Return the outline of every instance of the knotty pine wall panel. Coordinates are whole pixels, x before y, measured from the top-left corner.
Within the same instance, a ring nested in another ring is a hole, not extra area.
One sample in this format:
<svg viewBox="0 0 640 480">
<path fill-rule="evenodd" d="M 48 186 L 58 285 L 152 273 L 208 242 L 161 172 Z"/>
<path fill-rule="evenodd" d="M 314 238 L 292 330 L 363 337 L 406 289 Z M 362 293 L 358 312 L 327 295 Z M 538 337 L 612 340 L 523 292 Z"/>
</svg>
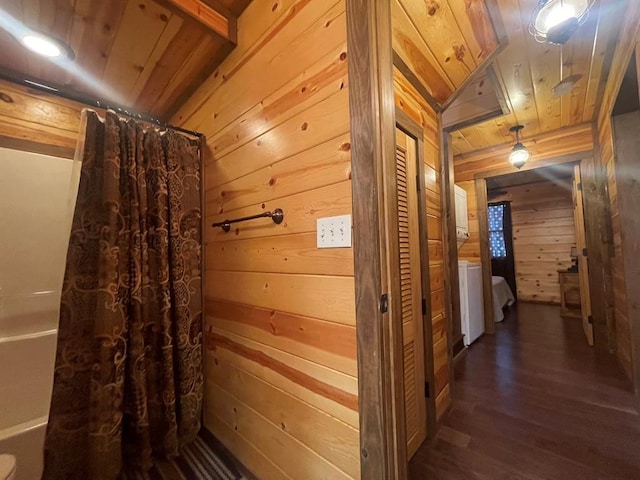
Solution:
<svg viewBox="0 0 640 480">
<path fill-rule="evenodd" d="M 470 181 L 456 182 L 456 184 L 467 192 L 467 204 L 468 228 L 469 238 L 462 244 L 458 250 L 458 254 L 459 260 L 465 260 L 470 262 L 481 263 L 479 227 L 477 208 L 477 199 L 475 187 L 475 181 L 471 180 Z"/>
<path fill-rule="evenodd" d="M 82 105 L 63 98 L 33 90 L 4 80 L 0 80 L 0 143 L 9 148 L 17 148 L 43 152 L 72 158 L 79 135 Z"/>
<path fill-rule="evenodd" d="M 571 179 L 565 180 L 548 181 L 512 187 L 501 188 L 499 194 L 488 193 L 489 202 L 510 201 L 511 205 L 516 282 L 518 299 L 522 301 L 560 304 L 560 290 L 557 271 L 571 267 L 570 250 L 576 244 Z"/>
<path fill-rule="evenodd" d="M 448 347 L 449 341 L 446 328 L 445 287 L 447 281 L 444 277 L 443 242 L 443 231 L 441 207 L 441 189 L 439 155 L 438 120 L 435 112 L 409 83 L 399 70 L 394 69 L 395 107 L 401 110 L 423 127 L 425 181 L 427 192 L 427 231 L 429 250 L 429 266 L 431 294 L 431 306 L 434 360 L 436 405 L 436 414 L 439 419 L 447 410 L 451 404 L 450 392 L 448 383 L 449 379 Z"/>
<path fill-rule="evenodd" d="M 632 374 L 632 348 L 626 291 L 624 258 L 622 250 L 622 225 L 620 219 L 617 193 L 615 156 L 611 117 L 599 119 L 597 123 L 597 140 L 599 147 L 601 165 L 606 176 L 610 206 L 612 237 L 613 243 L 611 251 L 612 255 L 611 262 L 611 274 L 613 282 L 613 293 L 615 329 L 616 355 L 626 374 L 631 378 Z M 614 97 L 611 101 L 615 101 Z"/>
<path fill-rule="evenodd" d="M 282 207 L 286 217 L 279 226 L 266 219 L 234 225 L 229 234 L 207 226 L 205 256 L 207 361 L 206 370 L 205 424 L 258 478 L 355 479 L 360 477 L 353 251 L 349 249 L 316 249 L 316 218 L 351 213 L 350 149 L 345 6 L 344 1 L 319 2 L 285 0 L 278 2 L 252 2 L 239 19 L 237 48 L 173 117 L 172 122 L 207 134 L 205 169 L 207 224 Z"/>
<path fill-rule="evenodd" d="M 625 10 L 617 29 L 618 36 L 609 72 L 597 115 L 595 125 L 600 164 L 606 176 L 609 196 L 613 245 L 605 245 L 611 256 L 611 275 L 613 286 L 613 293 L 616 351 L 617 357 L 625 372 L 634 383 L 637 391 L 640 380 L 640 352 L 634 346 L 632 339 L 633 328 L 630 317 L 635 317 L 637 323 L 637 309 L 627 296 L 627 290 L 625 266 L 625 257 L 622 242 L 625 226 L 621 220 L 616 177 L 621 172 L 616 172 L 616 165 L 613 130 L 611 117 L 631 56 L 635 55 L 640 43 L 640 25 L 637 20 L 640 13 L 640 4 L 636 2 L 627 2 L 621 5 Z M 627 261 L 633 260 L 627 257 Z"/>
</svg>

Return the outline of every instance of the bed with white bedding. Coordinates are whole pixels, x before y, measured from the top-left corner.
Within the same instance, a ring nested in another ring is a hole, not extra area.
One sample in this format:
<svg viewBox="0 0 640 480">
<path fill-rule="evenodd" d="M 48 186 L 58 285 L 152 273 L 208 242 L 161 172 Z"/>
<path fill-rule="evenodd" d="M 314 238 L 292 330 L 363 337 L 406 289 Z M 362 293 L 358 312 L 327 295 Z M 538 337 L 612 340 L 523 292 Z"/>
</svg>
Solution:
<svg viewBox="0 0 640 480">
<path fill-rule="evenodd" d="M 493 298 L 494 320 L 496 322 L 500 322 L 504 320 L 503 307 L 512 305 L 515 301 L 515 298 L 511 290 L 504 277 L 496 276 L 492 276 L 492 290 Z"/>
</svg>

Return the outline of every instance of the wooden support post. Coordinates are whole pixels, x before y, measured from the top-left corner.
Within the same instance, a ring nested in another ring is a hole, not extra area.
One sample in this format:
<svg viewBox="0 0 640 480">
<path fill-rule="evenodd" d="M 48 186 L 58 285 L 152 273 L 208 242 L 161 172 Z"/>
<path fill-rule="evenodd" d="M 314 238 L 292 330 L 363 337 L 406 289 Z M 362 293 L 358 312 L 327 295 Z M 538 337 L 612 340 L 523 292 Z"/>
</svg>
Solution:
<svg viewBox="0 0 640 480">
<path fill-rule="evenodd" d="M 167 1 L 202 24 L 210 30 L 221 36 L 225 39 L 235 44 L 237 43 L 237 19 L 229 13 L 223 14 L 220 8 L 215 8 L 210 4 L 202 0 L 165 0 Z"/>
<path fill-rule="evenodd" d="M 627 314 L 630 353 L 631 359 L 632 377 L 636 393 L 640 393 L 640 300 L 640 234 L 640 216 L 637 211 L 640 200 L 640 171 L 638 159 L 638 153 L 640 149 L 640 110 L 630 113 L 613 117 L 613 128 L 615 151 L 615 166 L 617 193 L 621 230 L 621 246 L 624 269 L 624 281 L 626 292 L 626 304 L 624 308 Z"/>
<path fill-rule="evenodd" d="M 395 115 L 392 68 L 391 25 L 390 3 L 373 0 L 346 0 L 349 64 L 351 140 L 356 308 L 361 477 L 372 480 L 407 479 L 407 452 L 404 411 L 402 336 L 402 324 L 393 320 L 400 318 L 399 258 L 395 153 Z"/>
<path fill-rule="evenodd" d="M 481 262 L 482 266 L 483 288 L 484 315 L 485 333 L 490 334 L 495 334 L 495 326 L 493 308 L 492 281 L 491 268 L 491 258 L 489 246 L 488 215 L 488 205 L 486 180 L 482 177 L 475 180 L 479 229 Z"/>
</svg>

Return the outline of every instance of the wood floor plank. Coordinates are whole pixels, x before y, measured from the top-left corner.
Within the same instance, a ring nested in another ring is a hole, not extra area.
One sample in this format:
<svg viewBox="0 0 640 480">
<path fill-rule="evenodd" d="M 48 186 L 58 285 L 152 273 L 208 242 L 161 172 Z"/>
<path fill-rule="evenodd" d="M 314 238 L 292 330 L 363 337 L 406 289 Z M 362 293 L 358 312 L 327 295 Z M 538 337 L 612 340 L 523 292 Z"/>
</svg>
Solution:
<svg viewBox="0 0 640 480">
<path fill-rule="evenodd" d="M 558 306 L 521 303 L 509 310 L 503 323 L 497 324 L 496 336 L 484 336 L 470 347 L 463 358 L 456 362 L 454 404 L 435 439 L 426 442 L 410 461 L 410 479 L 551 479 L 640 479 L 640 416 L 635 408 L 636 400 L 621 369 L 613 356 L 599 353 L 587 345 L 579 320 L 560 318 Z"/>
</svg>

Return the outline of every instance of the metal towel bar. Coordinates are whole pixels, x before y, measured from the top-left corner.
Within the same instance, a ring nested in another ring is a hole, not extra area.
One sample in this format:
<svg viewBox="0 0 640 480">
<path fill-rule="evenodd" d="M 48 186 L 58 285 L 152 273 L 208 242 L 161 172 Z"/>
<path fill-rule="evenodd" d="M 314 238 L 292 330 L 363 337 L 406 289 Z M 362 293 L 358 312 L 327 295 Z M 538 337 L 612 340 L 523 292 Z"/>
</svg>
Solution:
<svg viewBox="0 0 640 480">
<path fill-rule="evenodd" d="M 254 215 L 230 220 L 224 220 L 223 222 L 213 223 L 211 227 L 220 227 L 224 232 L 229 232 L 231 228 L 231 224 L 236 223 L 247 221 L 260 218 L 271 218 L 275 224 L 281 224 L 284 219 L 284 213 L 282 209 L 276 208 L 273 212 L 269 211 Z"/>
</svg>

